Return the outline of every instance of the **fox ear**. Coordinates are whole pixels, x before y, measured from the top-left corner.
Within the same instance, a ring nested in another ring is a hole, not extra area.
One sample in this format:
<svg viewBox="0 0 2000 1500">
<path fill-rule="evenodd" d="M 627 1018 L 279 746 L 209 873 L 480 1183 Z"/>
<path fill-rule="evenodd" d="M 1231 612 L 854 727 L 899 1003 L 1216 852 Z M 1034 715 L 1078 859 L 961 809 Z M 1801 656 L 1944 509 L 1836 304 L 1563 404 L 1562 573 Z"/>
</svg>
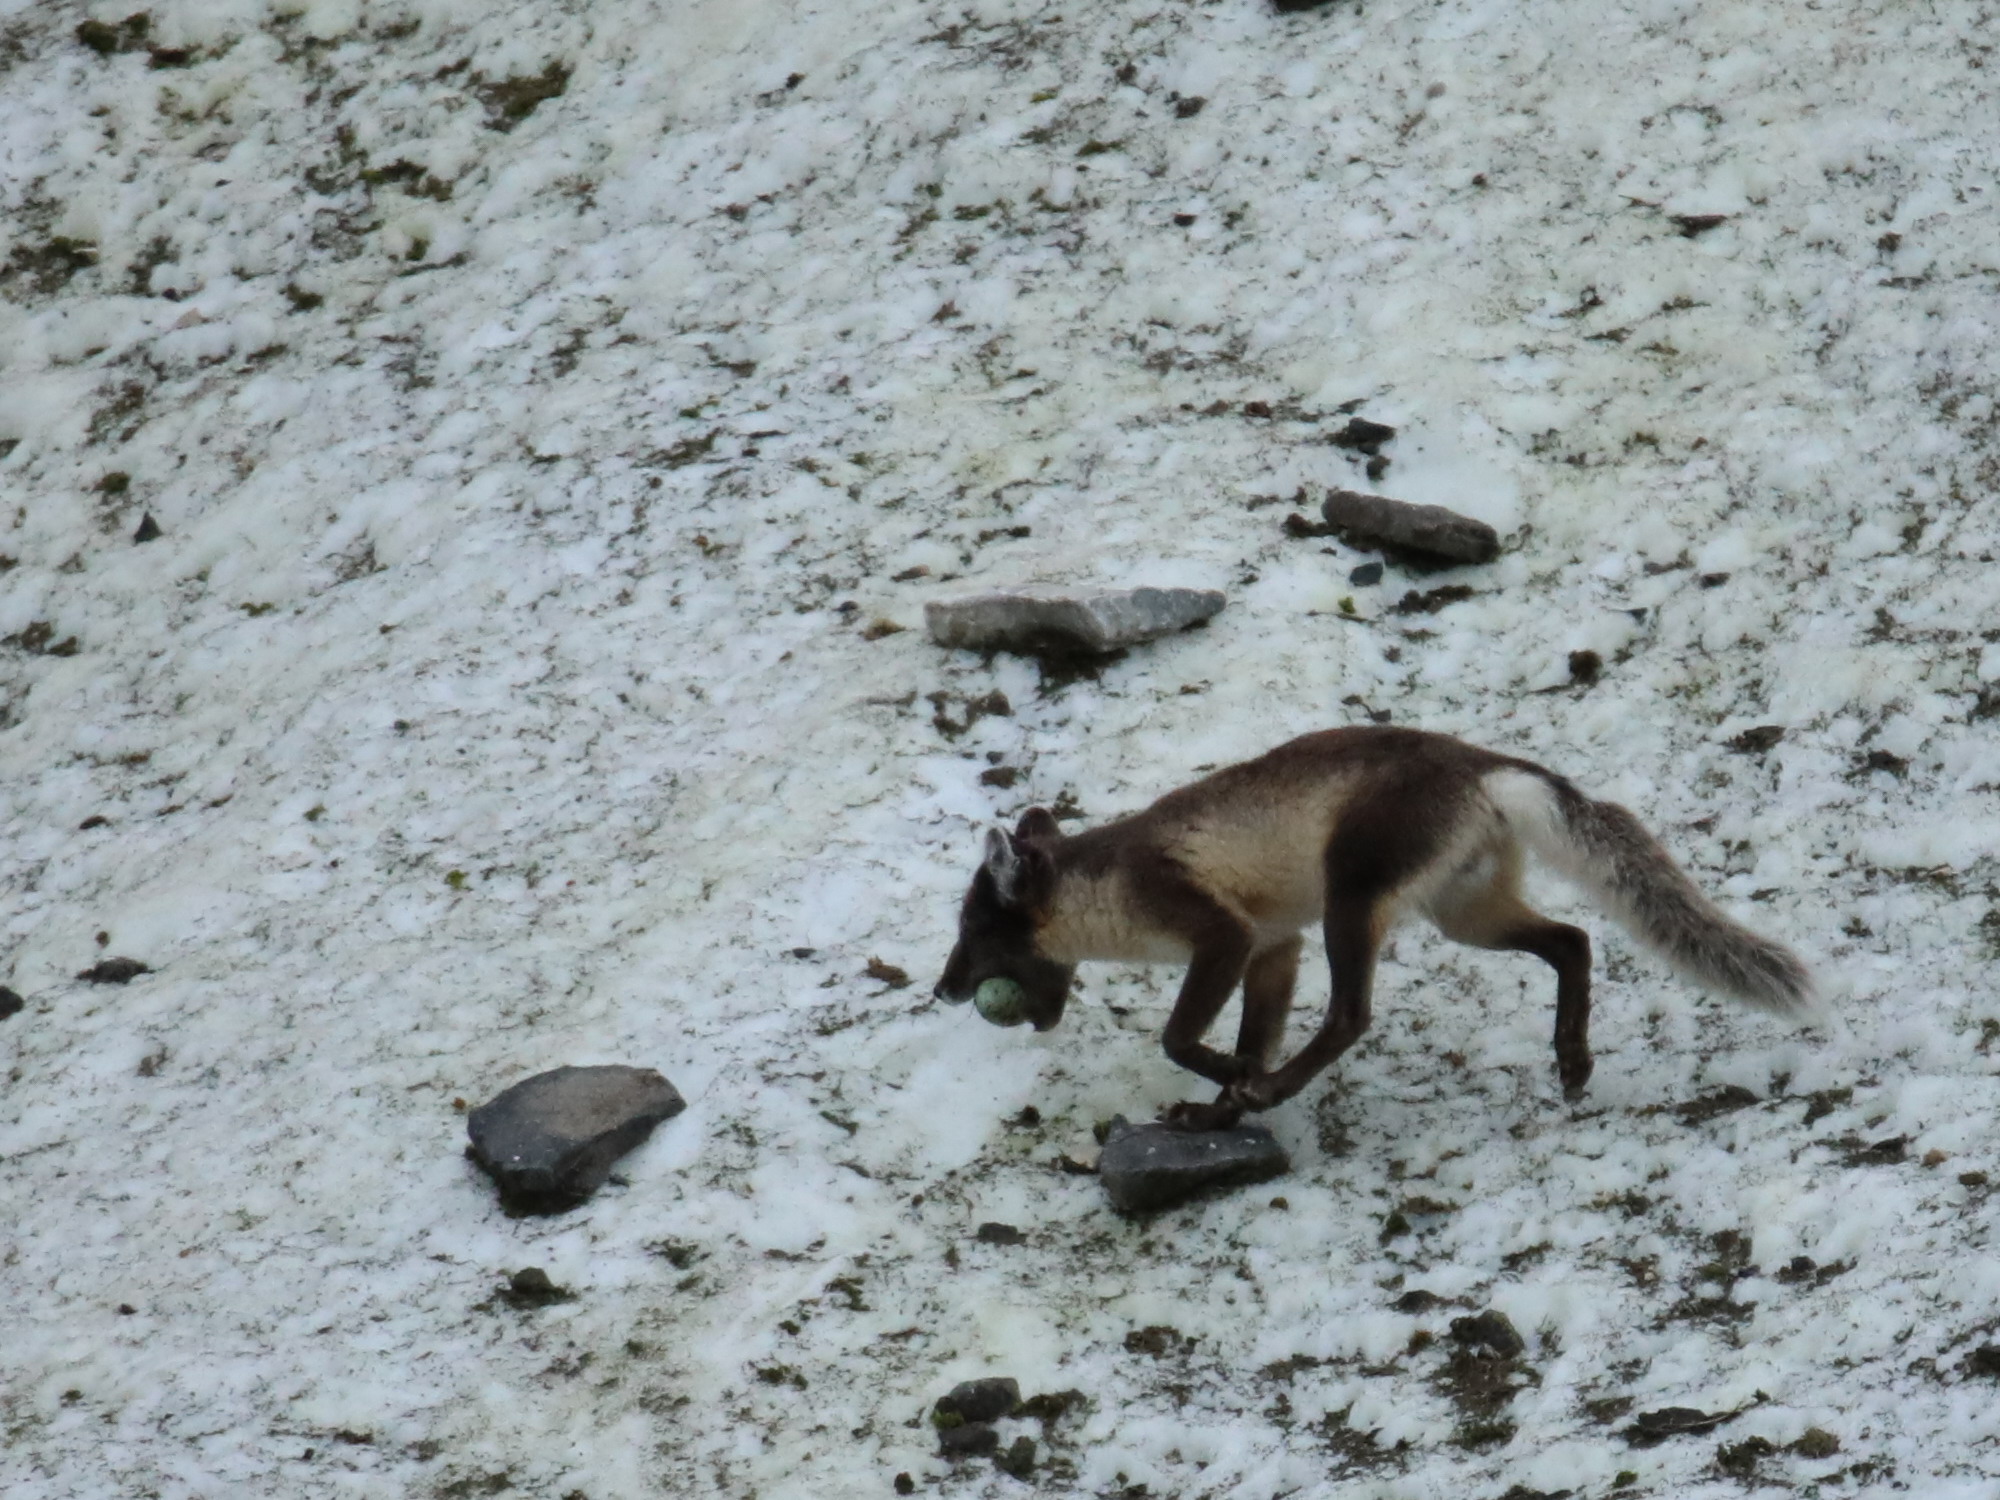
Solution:
<svg viewBox="0 0 2000 1500">
<path fill-rule="evenodd" d="M 1007 833 L 1002 828 L 994 827 L 987 831 L 984 849 L 983 866 L 992 878 L 996 892 L 1003 904 L 1012 905 L 1016 903 L 1022 870 L 1020 860 Z"/>
<path fill-rule="evenodd" d="M 1060 831 L 1053 813 L 1045 807 L 1035 806 L 1026 810 L 1020 820 L 1014 836 L 1020 840 L 1060 838 Z"/>
</svg>

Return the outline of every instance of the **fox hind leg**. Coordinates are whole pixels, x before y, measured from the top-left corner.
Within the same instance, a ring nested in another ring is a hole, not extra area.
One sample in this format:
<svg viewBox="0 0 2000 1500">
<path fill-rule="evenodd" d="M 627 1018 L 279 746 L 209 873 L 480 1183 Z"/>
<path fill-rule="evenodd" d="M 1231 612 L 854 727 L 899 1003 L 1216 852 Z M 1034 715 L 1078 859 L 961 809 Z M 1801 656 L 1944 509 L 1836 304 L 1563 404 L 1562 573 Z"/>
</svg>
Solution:
<svg viewBox="0 0 2000 1500">
<path fill-rule="evenodd" d="M 1478 948 L 1529 953 L 1551 965 L 1557 976 L 1557 1001 L 1553 1041 L 1559 1078 L 1566 1098 L 1574 1101 L 1583 1095 L 1594 1065 L 1589 1043 L 1591 945 L 1588 935 L 1579 928 L 1552 921 L 1526 904 L 1517 893 L 1518 864 L 1504 869 L 1492 882 L 1474 891 L 1457 891 L 1433 908 L 1433 918 L 1446 937 Z"/>
</svg>

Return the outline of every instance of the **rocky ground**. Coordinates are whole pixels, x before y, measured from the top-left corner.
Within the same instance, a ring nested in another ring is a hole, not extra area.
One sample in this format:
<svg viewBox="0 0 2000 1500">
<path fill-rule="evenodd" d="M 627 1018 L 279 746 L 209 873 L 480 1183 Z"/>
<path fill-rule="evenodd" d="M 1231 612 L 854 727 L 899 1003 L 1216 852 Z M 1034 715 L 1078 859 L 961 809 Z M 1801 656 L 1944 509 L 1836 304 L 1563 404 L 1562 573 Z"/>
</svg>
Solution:
<svg viewBox="0 0 2000 1500">
<path fill-rule="evenodd" d="M 0 1485 L 10 1496 L 1079 1494 L 1108 1496 L 1985 1495 L 2000 1471 L 1993 1123 L 2000 619 L 1994 617 L 1997 123 L 1990 18 L 1977 6 L 1342 4 L 766 3 L 21 5 L 0 30 L 0 953 L 0 1176 L 7 1359 L 0 1363 Z M 1172 976 L 1100 966 L 1056 1032 L 997 1031 L 928 997 L 984 827 L 1038 802 L 1087 823 L 1308 728 L 1375 719 L 1445 730 L 1540 760 L 1635 808 L 1725 905 L 1820 967 L 1831 1020 L 1804 1033 L 1694 994 L 1586 915 L 1599 944 L 1598 1072 L 1581 1107 L 1564 1106 L 1549 1065 L 1547 972 L 1408 932 L 1380 974 L 1376 1028 L 1326 1085 L 1271 1113 L 1288 1175 L 1141 1219 L 1117 1216 L 1090 1174 L 1096 1127 L 1194 1094 L 1157 1048 Z M 547 1067 L 658 1067 L 688 1100 L 582 1209 L 516 1220 L 464 1154 L 466 1110 Z M 1026 580 L 1221 590 L 1213 620 L 1081 673 L 932 643 L 927 602 Z M 1332 487 L 1453 507 L 1502 538 L 1496 560 L 1428 574 L 1319 530 Z M 989 1375 L 1019 1383 L 988 1454 L 941 1454 L 936 1400 Z"/>
</svg>

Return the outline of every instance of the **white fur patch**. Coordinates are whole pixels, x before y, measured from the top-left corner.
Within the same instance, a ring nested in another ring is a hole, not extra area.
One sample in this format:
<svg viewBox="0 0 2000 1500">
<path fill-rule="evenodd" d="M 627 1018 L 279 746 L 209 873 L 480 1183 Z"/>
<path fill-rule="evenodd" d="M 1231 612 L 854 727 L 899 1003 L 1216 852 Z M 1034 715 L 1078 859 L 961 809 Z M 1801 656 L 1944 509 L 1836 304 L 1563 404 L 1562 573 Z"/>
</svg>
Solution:
<svg viewBox="0 0 2000 1500">
<path fill-rule="evenodd" d="M 1574 879 L 1582 875 L 1582 856 L 1571 837 L 1553 788 L 1538 775 L 1509 768 L 1488 773 L 1482 780 L 1482 790 L 1520 842 L 1559 872 Z"/>
</svg>

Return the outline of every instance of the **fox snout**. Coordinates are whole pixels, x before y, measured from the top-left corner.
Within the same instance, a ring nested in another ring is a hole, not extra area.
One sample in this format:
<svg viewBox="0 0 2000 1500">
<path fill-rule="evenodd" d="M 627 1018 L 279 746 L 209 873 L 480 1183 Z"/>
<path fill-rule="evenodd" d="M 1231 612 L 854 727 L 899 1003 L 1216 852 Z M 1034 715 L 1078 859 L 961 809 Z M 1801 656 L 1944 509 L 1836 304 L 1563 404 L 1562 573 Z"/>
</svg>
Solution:
<svg viewBox="0 0 2000 1500">
<path fill-rule="evenodd" d="M 974 988 L 970 981 L 970 965 L 961 943 L 953 948 L 943 972 L 933 989 L 934 998 L 950 1003 L 962 1003 L 971 998 Z"/>
</svg>

